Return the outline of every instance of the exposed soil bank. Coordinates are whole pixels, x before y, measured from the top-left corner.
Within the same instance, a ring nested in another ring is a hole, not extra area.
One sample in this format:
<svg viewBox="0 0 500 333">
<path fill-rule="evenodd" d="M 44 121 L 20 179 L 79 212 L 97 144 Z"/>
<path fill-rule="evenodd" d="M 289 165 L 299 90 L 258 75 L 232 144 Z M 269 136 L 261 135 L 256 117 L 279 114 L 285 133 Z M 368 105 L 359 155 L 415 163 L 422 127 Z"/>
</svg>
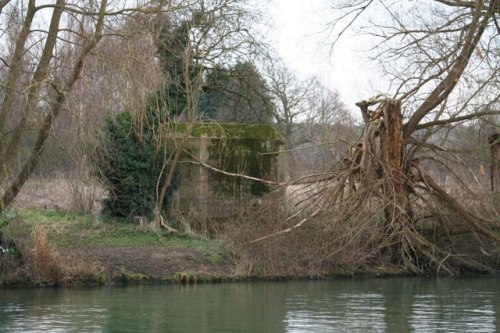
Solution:
<svg viewBox="0 0 500 333">
<path fill-rule="evenodd" d="M 312 275 L 305 271 L 303 275 L 287 276 L 259 276 L 237 273 L 237 263 L 231 258 L 225 255 L 216 257 L 198 249 L 186 247 L 132 246 L 80 246 L 61 249 L 52 249 L 58 263 L 54 264 L 52 259 L 44 259 L 44 267 L 37 267 L 42 273 L 36 275 L 32 271 L 33 261 L 18 256 L 18 263 L 11 266 L 14 273 L 0 276 L 0 285 L 6 287 L 78 285 L 127 284 L 224 282 L 247 280 L 319 279 L 339 277 L 368 277 L 397 276 L 406 275 L 402 271 L 386 268 L 378 268 L 353 271 L 345 270 Z"/>
<path fill-rule="evenodd" d="M 179 247 L 123 247 L 115 248 L 100 246 L 102 247 L 82 248 L 75 252 L 76 256 L 95 263 L 104 268 L 105 275 L 113 280 L 122 280 L 126 282 L 138 282 L 142 279 L 146 281 L 166 281 L 170 282 L 188 279 L 210 280 L 229 279 L 233 277 L 234 265 L 226 258 L 211 258 L 205 253 L 193 248 Z"/>
<path fill-rule="evenodd" d="M 50 277 L 45 278 L 45 282 L 35 281 L 25 269 L 20 268 L 16 274 L 4 277 L 0 282 L 4 287 L 51 286 L 60 286 L 102 285 L 115 284 L 113 285 L 164 283 L 191 283 L 226 282 L 248 280 L 283 280 L 341 278 L 405 276 L 406 273 L 396 268 L 371 268 L 363 270 L 349 270 L 346 266 L 345 270 L 339 270 L 312 275 L 305 271 L 303 275 L 287 276 L 261 276 L 237 274 L 237 265 L 232 259 L 225 257 L 214 259 L 198 249 L 182 247 L 160 247 L 136 246 L 117 247 L 94 246 L 66 249 L 66 255 L 61 257 L 65 266 L 79 266 L 72 278 L 50 281 Z"/>
<path fill-rule="evenodd" d="M 247 280 L 281 280 L 343 278 L 357 278 L 409 276 L 407 273 L 395 267 L 371 268 L 351 270 L 347 267 L 342 270 L 333 271 L 318 275 L 311 275 L 306 272 L 301 276 L 270 276 L 262 277 L 258 276 L 237 274 L 237 265 L 229 258 L 218 258 L 214 260 L 198 249 L 181 247 L 114 247 L 99 246 L 95 247 L 83 247 L 68 249 L 64 261 L 66 265 L 85 265 L 88 270 L 80 268 L 81 275 L 76 274 L 69 280 L 56 281 L 41 283 L 34 281 L 29 274 L 23 275 L 24 270 L 19 270 L 17 274 L 5 277 L 1 283 L 4 287 L 14 286 L 19 287 L 30 286 L 87 285 L 173 283 L 191 283 L 224 282 Z"/>
</svg>

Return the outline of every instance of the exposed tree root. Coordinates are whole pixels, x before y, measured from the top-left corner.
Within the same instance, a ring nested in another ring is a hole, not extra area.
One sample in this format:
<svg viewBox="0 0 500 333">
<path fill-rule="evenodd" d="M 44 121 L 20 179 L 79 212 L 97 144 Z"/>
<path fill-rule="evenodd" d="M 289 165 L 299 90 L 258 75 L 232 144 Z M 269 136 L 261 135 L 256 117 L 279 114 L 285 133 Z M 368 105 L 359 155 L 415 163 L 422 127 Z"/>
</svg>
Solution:
<svg viewBox="0 0 500 333">
<path fill-rule="evenodd" d="M 415 212 L 418 207 L 415 202 L 421 202 L 428 211 L 444 203 L 465 221 L 471 230 L 496 242 L 500 241 L 500 236 L 490 229 L 483 219 L 478 219 L 470 213 L 454 198 L 438 185 L 432 177 L 420 169 L 418 157 L 411 158 L 406 155 L 406 141 L 413 142 L 411 138 L 404 139 L 404 128 L 399 101 L 378 98 L 359 103 L 365 122 L 365 127 L 360 142 L 353 144 L 351 149 L 343 161 L 344 169 L 332 172 L 326 177 L 315 176 L 316 183 L 307 183 L 309 195 L 298 202 L 302 208 L 299 212 L 292 212 L 289 221 L 300 218 L 291 226 L 244 243 L 250 245 L 298 230 L 308 221 L 316 222 L 321 221 L 325 227 L 335 231 L 333 242 L 337 242 L 337 248 L 357 244 L 363 248 L 362 239 L 368 239 L 371 245 L 366 248 L 377 256 L 389 256 L 393 262 L 411 273 L 418 274 L 431 272 L 455 275 L 461 271 L 490 272 L 494 270 L 472 257 L 458 253 L 454 248 L 453 236 L 446 223 L 434 223 L 434 230 L 430 235 L 426 235 L 425 230 L 416 228 Z M 367 108 L 374 105 L 379 105 L 373 112 Z M 383 216 L 383 222 L 375 222 Z M 305 206 L 310 208 L 308 215 Z M 443 235 L 437 238 L 436 233 Z"/>
</svg>

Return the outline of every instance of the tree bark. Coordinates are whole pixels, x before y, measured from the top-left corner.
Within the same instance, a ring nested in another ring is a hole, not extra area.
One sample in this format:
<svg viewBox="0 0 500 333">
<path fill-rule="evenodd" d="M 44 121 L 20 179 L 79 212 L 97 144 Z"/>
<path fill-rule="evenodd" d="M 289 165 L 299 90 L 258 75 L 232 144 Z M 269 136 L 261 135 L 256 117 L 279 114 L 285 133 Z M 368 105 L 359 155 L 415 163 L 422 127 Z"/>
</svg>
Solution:
<svg viewBox="0 0 500 333">
<path fill-rule="evenodd" d="M 491 158 L 490 176 L 491 178 L 491 190 L 493 193 L 500 192 L 500 133 L 493 133 L 488 139 L 488 143 L 490 144 Z"/>
<path fill-rule="evenodd" d="M 406 206 L 405 180 L 404 173 L 404 150 L 402 124 L 401 103 L 397 100 L 391 100 L 386 103 L 383 110 L 384 116 L 384 127 L 381 131 L 381 145 L 382 165 L 384 169 L 384 173 L 391 186 L 395 200 L 394 204 L 400 207 L 394 210 L 400 210 Z"/>
<path fill-rule="evenodd" d="M 14 51 L 7 78 L 3 81 L 4 89 L 4 95 L 0 112 L 0 137 L 3 141 L 5 134 L 5 130 L 6 124 L 14 108 L 16 89 L 17 83 L 21 75 L 22 69 L 22 56 L 24 55 L 26 42 L 30 33 L 30 29 L 36 12 L 35 1 L 33 0 L 29 0 L 28 7 L 21 31 L 17 37 L 15 45 Z M 0 173 L 6 167 L 3 156 L 3 147 L 0 147 L 0 159 L 2 162 L 2 167 Z M 0 176 L 0 181 L 3 179 Z"/>
<path fill-rule="evenodd" d="M 418 270 L 411 262 L 410 253 L 412 247 L 411 240 L 408 236 L 411 214 L 406 183 L 405 168 L 405 148 L 403 134 L 403 119 L 401 111 L 401 104 L 399 100 L 388 100 L 383 107 L 383 125 L 380 130 L 380 143 L 381 165 L 385 182 L 384 194 L 385 198 L 385 216 L 390 236 L 390 245 L 394 259 L 401 259 L 407 269 Z"/>
<path fill-rule="evenodd" d="M 39 102 L 42 85 L 49 75 L 49 68 L 53 55 L 54 49 L 56 45 L 61 17 L 65 7 L 65 0 L 58 0 L 52 15 L 51 21 L 45 44 L 41 57 L 35 70 L 27 92 L 27 97 L 28 101 L 20 120 L 15 129 L 10 140 L 5 153 L 2 157 L 4 165 L 4 172 L 6 172 L 18 154 L 20 145 L 30 117 L 32 117 L 37 108 L 36 106 Z"/>
</svg>

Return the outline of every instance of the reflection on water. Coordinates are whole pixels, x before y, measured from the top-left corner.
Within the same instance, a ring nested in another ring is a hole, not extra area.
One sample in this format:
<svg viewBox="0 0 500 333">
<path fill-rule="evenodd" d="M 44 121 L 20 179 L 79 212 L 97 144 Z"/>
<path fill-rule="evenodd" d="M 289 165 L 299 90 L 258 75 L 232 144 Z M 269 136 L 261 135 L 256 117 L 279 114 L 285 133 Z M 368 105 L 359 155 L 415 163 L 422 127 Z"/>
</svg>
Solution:
<svg viewBox="0 0 500 333">
<path fill-rule="evenodd" d="M 120 288 L 70 289 L 34 289 L 0 290 L 0 332 L 493 332 L 500 331 L 500 284 L 498 279 L 481 278 L 477 279 L 377 279 L 266 283 L 244 283 L 186 286 L 145 286 Z"/>
<path fill-rule="evenodd" d="M 428 332 L 447 332 L 451 331 L 480 332 L 495 332 L 495 312 L 492 300 L 494 296 L 493 292 L 481 292 L 467 291 L 467 294 L 457 295 L 457 291 L 451 291 L 449 295 L 438 297 L 432 294 L 416 295 L 411 318 L 411 324 L 415 331 Z M 454 298 L 460 300 L 460 302 L 454 302 Z M 496 305 L 498 310 L 498 303 Z"/>
<path fill-rule="evenodd" d="M 299 295 L 287 300 L 287 308 L 286 321 L 287 323 L 286 332 L 327 332 L 332 330 L 350 332 L 356 331 L 361 332 L 384 332 L 386 328 L 384 315 L 385 310 L 384 298 L 382 294 L 370 293 L 361 293 L 357 294 L 347 293 L 332 294 L 328 293 L 322 299 L 310 300 L 307 295 Z"/>
</svg>

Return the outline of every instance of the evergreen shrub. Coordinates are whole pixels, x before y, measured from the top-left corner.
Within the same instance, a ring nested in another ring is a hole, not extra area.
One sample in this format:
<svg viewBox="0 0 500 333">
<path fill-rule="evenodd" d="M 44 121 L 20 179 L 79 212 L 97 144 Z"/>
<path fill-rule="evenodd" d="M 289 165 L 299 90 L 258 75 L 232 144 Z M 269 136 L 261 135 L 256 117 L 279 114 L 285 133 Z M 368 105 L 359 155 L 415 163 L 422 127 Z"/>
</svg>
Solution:
<svg viewBox="0 0 500 333">
<path fill-rule="evenodd" d="M 162 178 L 160 184 L 165 180 L 169 170 L 169 166 L 164 164 L 166 151 L 154 143 L 152 130 L 158 122 L 154 123 L 155 116 L 150 113 L 147 120 L 148 125 L 144 127 L 140 136 L 134 128 L 130 112 L 125 111 L 113 116 L 106 117 L 104 125 L 104 133 L 106 143 L 101 150 L 101 154 L 96 160 L 97 174 L 109 191 L 109 196 L 104 202 L 103 213 L 107 215 L 126 217 L 138 216 L 151 218 L 155 207 L 158 179 L 161 174 Z M 179 175 L 175 173 L 164 200 L 162 209 L 163 213 L 168 212 L 173 194 L 179 183 Z"/>
</svg>

